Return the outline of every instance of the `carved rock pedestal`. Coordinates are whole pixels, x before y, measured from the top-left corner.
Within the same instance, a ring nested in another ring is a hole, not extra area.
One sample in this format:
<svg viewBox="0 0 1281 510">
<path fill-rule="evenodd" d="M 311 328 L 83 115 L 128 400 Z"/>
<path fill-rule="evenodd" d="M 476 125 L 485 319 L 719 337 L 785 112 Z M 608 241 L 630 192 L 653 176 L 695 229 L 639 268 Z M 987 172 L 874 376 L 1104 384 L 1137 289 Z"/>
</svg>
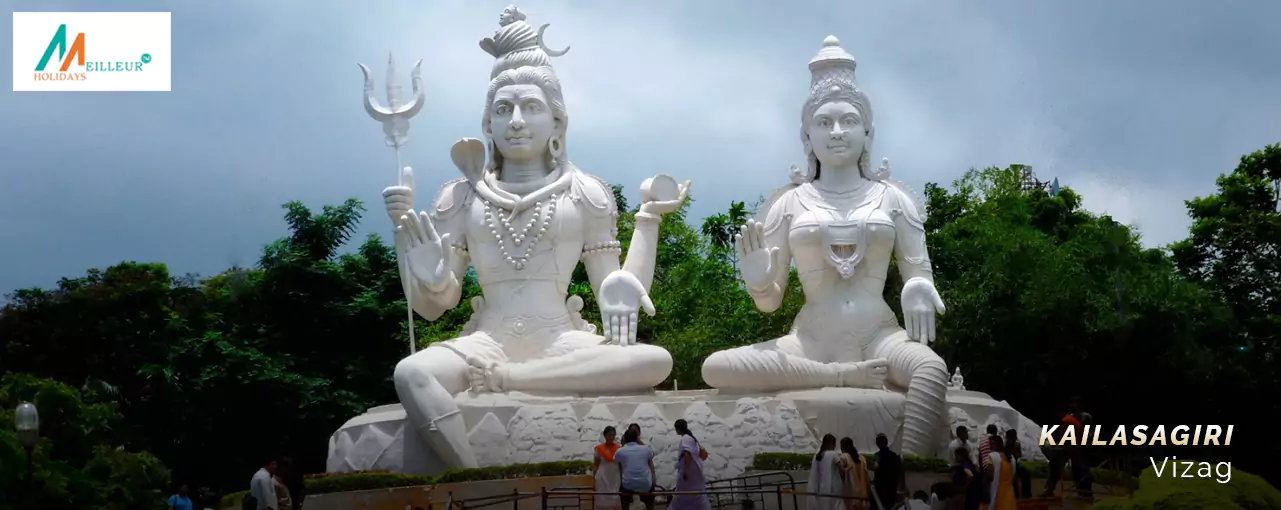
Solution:
<svg viewBox="0 0 1281 510">
<path fill-rule="evenodd" d="M 754 454 L 762 452 L 814 453 L 823 433 L 852 438 L 861 452 L 873 452 L 876 433 L 886 433 L 896 443 L 901 427 L 904 396 L 894 392 L 844 388 L 827 388 L 765 395 L 720 394 L 715 390 L 664 392 L 627 396 L 593 397 L 547 397 L 519 394 L 460 394 L 458 400 L 478 462 L 484 466 L 568 460 L 591 460 L 591 448 L 600 442 L 602 429 L 611 424 L 621 432 L 630 423 L 640 424 L 642 440 L 653 449 L 660 485 L 673 486 L 678 439 L 671 424 L 682 417 L 710 454 L 705 466 L 709 480 L 742 475 L 751 465 Z M 445 468 L 409 428 L 401 405 L 378 406 L 348 421 L 329 440 L 328 472 L 379 470 L 418 474 L 435 474 Z M 987 423 L 997 423 L 1002 430 L 1018 425 L 1025 444 L 1034 445 L 1040 428 L 1004 403 L 977 392 L 953 391 L 948 393 L 952 429 L 965 422 L 977 437 Z M 939 445 L 940 457 L 946 449 L 946 440 Z M 1040 455 L 1035 446 L 1026 453 Z"/>
</svg>

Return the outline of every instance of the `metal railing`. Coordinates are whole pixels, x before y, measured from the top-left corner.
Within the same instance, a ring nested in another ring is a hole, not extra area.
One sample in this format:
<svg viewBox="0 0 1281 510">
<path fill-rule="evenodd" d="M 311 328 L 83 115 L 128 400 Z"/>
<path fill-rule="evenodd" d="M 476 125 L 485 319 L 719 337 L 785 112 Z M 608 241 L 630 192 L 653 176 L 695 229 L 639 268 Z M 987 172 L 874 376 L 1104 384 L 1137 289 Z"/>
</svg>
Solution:
<svg viewBox="0 0 1281 510">
<path fill-rule="evenodd" d="M 797 505 L 797 497 L 813 497 L 857 501 L 866 503 L 877 502 L 876 508 L 881 508 L 874 492 L 867 498 L 862 498 L 831 494 L 812 493 L 776 486 L 772 488 L 756 489 L 726 489 L 695 491 L 654 491 L 650 493 L 631 493 L 626 495 L 634 497 L 647 496 L 655 496 L 655 507 L 668 505 L 673 497 L 684 496 L 707 496 L 710 505 L 714 499 L 732 503 L 736 502 L 746 510 L 753 509 L 756 501 L 762 501 L 765 496 L 773 495 L 775 500 L 781 504 L 785 496 L 792 498 L 794 510 L 801 510 Z M 545 510 L 594 510 L 594 499 L 598 496 L 624 496 L 622 492 L 599 492 L 585 487 L 567 487 L 550 489 L 545 488 L 541 490 L 541 508 Z M 762 499 L 741 498 L 745 495 L 760 495 Z M 583 502 L 591 502 L 585 506 Z"/>
<path fill-rule="evenodd" d="M 512 510 L 518 510 L 522 501 L 535 498 L 540 498 L 539 507 L 543 510 L 595 510 L 596 496 L 611 496 L 637 498 L 653 496 L 655 500 L 655 507 L 666 507 L 675 496 L 706 496 L 712 509 L 764 510 L 771 499 L 776 505 L 775 510 L 788 510 L 786 503 L 791 502 L 790 510 L 802 510 L 803 498 L 809 497 L 830 498 L 862 502 L 865 508 L 883 508 L 875 492 L 870 490 L 867 498 L 815 493 L 798 490 L 798 485 L 806 485 L 805 480 L 798 483 L 789 472 L 776 471 L 708 481 L 703 491 L 675 491 L 656 486 L 654 491 L 649 493 L 600 492 L 589 486 L 577 486 L 550 488 L 544 487 L 538 492 L 521 492 L 515 489 L 510 493 L 464 499 L 458 499 L 450 492 L 445 502 L 433 502 L 427 509 L 416 508 L 412 510 L 475 510 L 509 504 Z"/>
<path fill-rule="evenodd" d="M 796 491 L 798 485 L 791 474 L 785 471 L 773 471 L 711 481 L 706 484 L 706 490 L 715 491 L 708 496 L 712 508 L 722 508 L 733 506 L 746 510 L 765 507 L 766 492 L 746 492 L 750 491 L 764 491 L 775 488 L 781 488 L 791 491 Z M 784 508 L 784 494 L 780 491 L 774 493 L 777 506 L 780 510 Z M 792 509 L 800 510 L 795 493 L 791 494 Z"/>
</svg>

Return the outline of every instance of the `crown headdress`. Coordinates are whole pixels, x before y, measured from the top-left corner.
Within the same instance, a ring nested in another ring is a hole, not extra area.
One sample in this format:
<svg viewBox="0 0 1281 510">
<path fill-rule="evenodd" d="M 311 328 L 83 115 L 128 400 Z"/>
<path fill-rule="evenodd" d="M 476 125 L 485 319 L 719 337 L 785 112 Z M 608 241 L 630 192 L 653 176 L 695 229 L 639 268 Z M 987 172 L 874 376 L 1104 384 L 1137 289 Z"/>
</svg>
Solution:
<svg viewBox="0 0 1281 510">
<path fill-rule="evenodd" d="M 568 52 L 568 46 L 561 50 L 553 50 L 547 47 L 543 41 L 543 35 L 549 24 L 545 24 L 536 30 L 526 20 L 526 15 L 514 4 L 507 7 L 500 16 L 500 27 L 493 37 L 487 37 L 480 41 L 481 48 L 496 58 L 491 73 L 491 79 L 507 70 L 527 66 L 551 66 L 550 58 L 562 56 Z"/>
<path fill-rule="evenodd" d="M 866 103 L 865 97 L 858 88 L 855 73 L 857 61 L 841 47 L 838 38 L 829 35 L 823 42 L 823 46 L 815 57 L 810 61 L 809 66 L 812 75 L 810 95 L 811 102 L 821 103 L 827 100 L 844 97 L 851 99 L 859 95 L 860 103 Z"/>
</svg>

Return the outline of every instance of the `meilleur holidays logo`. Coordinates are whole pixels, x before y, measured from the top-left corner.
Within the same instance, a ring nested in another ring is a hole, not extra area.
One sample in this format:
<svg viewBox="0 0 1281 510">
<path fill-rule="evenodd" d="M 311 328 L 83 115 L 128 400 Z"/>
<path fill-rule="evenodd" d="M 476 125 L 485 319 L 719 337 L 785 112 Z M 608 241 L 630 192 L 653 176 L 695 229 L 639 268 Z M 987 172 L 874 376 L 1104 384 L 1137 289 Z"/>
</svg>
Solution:
<svg viewBox="0 0 1281 510">
<path fill-rule="evenodd" d="M 14 46 L 14 91 L 169 91 L 171 83 L 171 48 L 170 13 L 44 13 L 14 12 Z"/>
</svg>

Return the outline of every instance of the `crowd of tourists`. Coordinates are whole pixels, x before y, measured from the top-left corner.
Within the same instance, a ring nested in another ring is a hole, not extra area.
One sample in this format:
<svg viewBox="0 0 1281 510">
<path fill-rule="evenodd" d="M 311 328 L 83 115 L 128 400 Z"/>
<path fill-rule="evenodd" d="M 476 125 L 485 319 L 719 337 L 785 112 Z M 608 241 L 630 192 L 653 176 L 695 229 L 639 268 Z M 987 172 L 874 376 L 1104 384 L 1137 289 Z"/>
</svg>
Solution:
<svg viewBox="0 0 1281 510">
<path fill-rule="evenodd" d="M 658 486 L 653 452 L 641 439 L 639 425 L 634 423 L 627 427 L 620 442 L 616 441 L 616 429 L 612 426 L 606 428 L 603 434 L 604 442 L 594 448 L 593 472 L 596 510 L 618 510 L 631 507 L 638 499 L 647 510 L 652 510 L 656 502 L 655 492 L 661 492 L 665 489 Z M 669 497 L 667 508 L 674 510 L 705 510 L 710 508 L 708 497 L 703 492 L 707 489 L 703 465 L 709 454 L 699 443 L 684 419 L 674 422 L 674 431 L 680 437 L 676 470 L 676 484 L 669 491 L 677 493 Z"/>
<path fill-rule="evenodd" d="M 905 500 L 906 474 L 901 456 L 890 449 L 887 435 L 877 434 L 875 441 L 877 448 L 870 463 L 862 457 L 849 437 L 839 439 L 827 433 L 811 463 L 806 502 L 808 510 L 874 510 L 898 508 L 962 510 L 1015 510 L 1018 500 L 1032 497 L 1031 472 L 1019 462 L 1025 457 L 1015 429 L 1000 432 L 995 424 L 990 424 L 975 449 L 971 447 L 969 429 L 959 425 L 948 449 L 952 455 L 950 482 L 933 485 L 931 494 L 918 490 Z M 627 510 L 638 500 L 649 510 L 656 506 L 656 493 L 671 493 L 667 506 L 673 510 L 709 510 L 703 463 L 709 456 L 683 419 L 675 422 L 674 431 L 679 437 L 675 486 L 669 489 L 658 486 L 653 452 L 642 439 L 639 424 L 628 425 L 619 442 L 615 427 L 605 427 L 602 443 L 593 449 L 595 510 Z M 292 469 L 292 461 L 287 458 L 271 458 L 253 475 L 243 510 L 301 510 L 304 496 L 302 477 Z M 1049 476 L 1042 497 L 1052 495 L 1069 462 L 1076 488 L 1082 498 L 1090 498 L 1092 481 L 1080 448 L 1062 448 L 1042 448 L 1049 461 Z M 205 489 L 193 497 L 184 483 L 167 501 L 169 510 L 190 510 L 215 507 L 217 496 Z M 1079 400 L 1074 399 L 1069 411 L 1060 420 L 1062 427 L 1079 429 L 1093 418 L 1081 409 Z"/>
<path fill-rule="evenodd" d="M 822 437 L 820 448 L 812 461 L 807 487 L 807 508 L 811 510 L 865 510 L 878 507 L 876 502 L 883 502 L 886 508 L 893 508 L 898 498 L 899 488 L 905 486 L 905 471 L 901 457 L 889 447 L 889 440 L 883 433 L 876 436 L 877 449 L 870 466 L 857 450 L 852 439 L 846 437 L 839 440 L 830 433 Z"/>
</svg>

